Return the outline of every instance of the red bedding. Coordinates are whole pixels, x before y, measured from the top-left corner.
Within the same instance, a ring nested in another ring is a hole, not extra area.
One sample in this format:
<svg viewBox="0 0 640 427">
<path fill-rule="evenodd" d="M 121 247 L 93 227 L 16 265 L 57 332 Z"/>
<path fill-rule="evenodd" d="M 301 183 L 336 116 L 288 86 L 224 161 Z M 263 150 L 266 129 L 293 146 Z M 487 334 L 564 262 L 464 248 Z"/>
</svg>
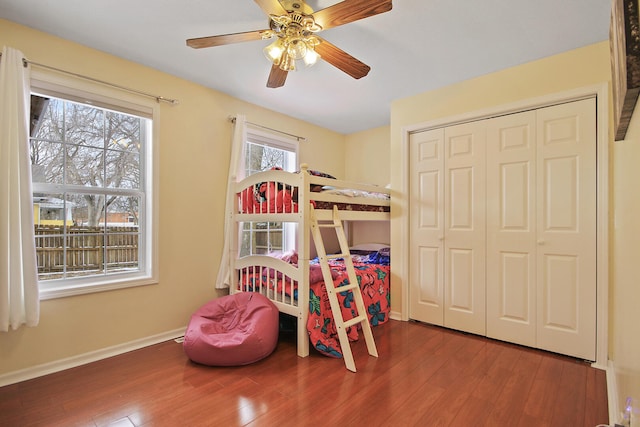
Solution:
<svg viewBox="0 0 640 427">
<path fill-rule="evenodd" d="M 239 211 L 246 214 L 261 213 L 298 213 L 298 204 L 294 196 L 289 190 L 285 189 L 276 190 L 272 182 L 268 184 L 274 191 L 263 193 L 268 195 L 268 197 L 256 198 L 252 188 L 246 189 L 238 195 L 240 203 Z M 388 212 L 390 212 L 390 206 L 371 205 L 356 203 L 341 203 L 312 200 L 310 201 L 316 209 L 324 209 L 331 210 L 335 204 L 339 210 L 344 211 Z"/>
<path fill-rule="evenodd" d="M 251 187 L 245 189 L 237 194 L 239 205 L 239 212 L 247 214 L 264 213 L 298 213 L 298 188 L 281 182 L 267 181 L 258 183 Z M 377 199 L 381 197 L 380 193 L 370 193 L 363 191 L 343 189 L 339 190 L 328 189 L 328 191 L 337 194 L 349 195 L 353 197 L 357 195 L 359 200 L 352 203 L 341 203 L 310 200 L 316 209 L 323 209 L 332 210 L 334 205 L 338 206 L 339 210 L 381 212 L 390 212 L 390 206 L 385 206 L 362 204 L 367 197 Z M 309 174 L 326 178 L 335 179 L 335 177 L 319 171 L 307 170 Z M 317 185 L 312 185 L 310 189 L 313 192 L 322 192 L 324 187 Z M 279 168 L 271 168 L 275 170 L 282 170 Z"/>
<path fill-rule="evenodd" d="M 312 345 L 320 352 L 331 357 L 343 357 L 336 328 L 333 318 L 330 304 L 324 281 L 310 284 L 309 315 L 307 326 Z M 386 265 L 361 263 L 353 261 L 370 325 L 375 326 L 388 322 L 390 307 L 390 284 L 389 280 L 390 267 Z M 338 293 L 338 299 L 341 307 L 343 319 L 348 320 L 356 316 L 357 314 L 352 291 Z M 331 260 L 330 264 L 333 272 L 337 273 L 333 282 L 338 286 L 348 283 L 348 276 L 343 261 Z M 350 340 L 354 341 L 358 339 L 358 331 L 355 327 L 351 327 L 346 330 Z"/>
<path fill-rule="evenodd" d="M 309 313 L 307 328 L 312 345 L 320 352 L 330 357 L 342 357 L 339 341 L 328 297 L 319 265 L 313 262 L 310 266 Z M 390 306 L 390 265 L 371 264 L 354 259 L 354 265 L 370 324 L 376 326 L 387 322 L 389 318 Z M 253 291 L 268 290 L 282 296 L 297 298 L 297 283 L 273 270 L 265 268 L 261 269 L 257 268 L 244 271 L 240 281 L 240 287 L 242 291 Z M 347 320 L 353 318 L 356 309 L 351 290 L 337 295 L 342 310 L 343 318 Z M 348 283 L 348 276 L 343 261 L 331 259 L 330 264 L 335 284 Z M 355 327 L 351 327 L 346 330 L 350 340 L 358 340 L 358 331 Z"/>
<path fill-rule="evenodd" d="M 244 190 L 239 194 L 240 202 L 240 211 L 244 213 L 294 213 L 298 212 L 298 203 L 294 201 L 290 189 L 282 188 L 278 189 L 275 183 L 271 182 L 269 183 L 261 183 L 259 192 L 249 188 Z M 261 195 L 259 198 L 257 194 Z"/>
</svg>

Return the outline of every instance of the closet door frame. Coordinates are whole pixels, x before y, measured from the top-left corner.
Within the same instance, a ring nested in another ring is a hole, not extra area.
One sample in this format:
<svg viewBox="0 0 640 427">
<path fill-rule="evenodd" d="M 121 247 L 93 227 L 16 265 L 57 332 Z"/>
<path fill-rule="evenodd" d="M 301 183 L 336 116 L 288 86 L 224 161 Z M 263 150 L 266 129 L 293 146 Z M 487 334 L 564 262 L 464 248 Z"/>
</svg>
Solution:
<svg viewBox="0 0 640 427">
<path fill-rule="evenodd" d="M 409 143 L 411 134 L 441 127 L 445 127 L 535 109 L 588 98 L 596 98 L 596 113 L 597 129 L 596 139 L 597 161 L 597 205 L 596 209 L 597 221 L 597 258 L 596 359 L 593 366 L 605 370 L 608 362 L 608 329 L 609 245 L 609 130 L 608 115 L 609 96 L 608 83 L 603 83 L 554 94 L 519 101 L 512 103 L 402 127 L 401 131 L 402 135 L 402 168 L 403 172 L 399 194 L 406 198 L 409 193 Z M 402 305 L 401 320 L 409 320 L 410 295 L 409 282 L 409 236 L 404 232 L 398 239 L 401 243 L 399 250 L 402 261 L 397 264 L 400 268 L 394 273 L 402 278 Z M 398 220 L 402 230 L 408 230 L 410 221 L 408 209 Z M 409 201 L 405 199 L 403 203 L 408 207 Z"/>
</svg>

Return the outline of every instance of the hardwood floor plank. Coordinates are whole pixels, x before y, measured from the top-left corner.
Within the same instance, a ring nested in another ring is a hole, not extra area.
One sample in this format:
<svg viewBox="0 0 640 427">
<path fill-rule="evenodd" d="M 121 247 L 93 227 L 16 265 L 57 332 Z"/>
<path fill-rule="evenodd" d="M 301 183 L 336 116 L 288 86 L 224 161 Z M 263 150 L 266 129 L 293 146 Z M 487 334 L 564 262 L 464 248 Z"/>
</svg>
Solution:
<svg viewBox="0 0 640 427">
<path fill-rule="evenodd" d="M 503 354 L 506 350 L 506 346 L 491 345 L 487 345 L 484 352 L 484 357 L 485 361 L 483 365 L 479 366 L 477 374 L 481 377 L 478 385 L 474 390 L 472 394 L 473 398 L 488 399 L 492 399 L 501 392 L 510 373 L 511 372 L 500 365 L 500 361 L 505 359 Z"/>
<path fill-rule="evenodd" d="M 383 422 L 374 423 L 371 425 L 386 425 L 413 426 L 424 425 L 419 423 L 423 416 L 435 410 L 442 410 L 436 407 L 437 402 L 439 402 L 445 390 L 435 386 L 427 382 L 421 382 L 415 393 L 409 396 L 398 406 L 394 410 L 391 408 L 390 414 L 384 418 Z M 380 415 L 380 411 L 376 412 Z"/>
<path fill-rule="evenodd" d="M 489 408 L 491 408 L 491 401 L 487 399 L 480 399 L 471 395 L 470 395 L 458 412 L 449 425 L 452 426 L 481 426 L 486 425 L 489 414 Z"/>
<path fill-rule="evenodd" d="M 343 402 L 327 420 L 331 425 L 374 425 L 380 421 L 380 413 L 366 409 L 372 407 L 380 407 L 393 408 L 408 400 L 413 400 L 413 396 L 420 384 L 415 378 L 431 378 L 445 362 L 445 356 L 441 354 L 434 356 L 425 356 L 436 347 L 441 352 L 442 337 L 437 336 L 431 339 L 417 340 L 410 353 L 397 353 L 391 358 L 383 358 L 366 360 L 366 364 L 360 369 L 352 388 L 344 397 Z M 386 360 L 392 361 L 390 366 L 386 366 Z M 361 372 L 366 370 L 366 376 L 360 376 Z M 386 375 L 379 375 L 379 372 L 386 372 Z M 361 392 L 366 389 L 366 393 Z"/>
<path fill-rule="evenodd" d="M 539 357 L 526 349 L 518 348 L 514 348 L 513 352 L 517 357 L 505 382 L 503 388 L 497 397 L 493 410 L 489 416 L 488 421 L 491 425 L 518 425 L 523 414 L 526 401 L 531 390 L 540 361 Z"/>
<path fill-rule="evenodd" d="M 524 415 L 526 415 L 526 419 L 534 420 L 541 425 L 549 425 L 551 421 L 558 388 L 555 383 L 562 373 L 562 365 L 559 359 L 551 357 L 542 357 L 542 359 L 526 402 L 524 409 Z M 523 425 L 531 425 L 529 421 Z"/>
<path fill-rule="evenodd" d="M 554 425 L 587 425 L 585 418 L 585 413 L 587 382 L 587 364 L 583 362 L 572 360 L 566 360 L 563 364 L 563 368 L 561 376 L 558 382 L 558 392 L 554 408 L 552 421 Z"/>
<path fill-rule="evenodd" d="M 208 367 L 189 362 L 180 344 L 171 341 L 51 375 L 0 388 L 0 425 L 13 427 L 36 426 L 104 426 L 114 423 L 127 426 L 304 426 L 308 425 L 381 426 L 567 426 L 591 426 L 607 422 L 608 413 L 605 374 L 582 361 L 419 323 L 391 321 L 373 329 L 379 354 L 378 358 L 368 356 L 364 339 L 351 344 L 358 373 L 347 371 L 343 360 L 326 357 L 313 350 L 307 359 L 296 356 L 295 337 L 282 333 L 276 351 L 264 360 L 241 367 Z"/>
</svg>

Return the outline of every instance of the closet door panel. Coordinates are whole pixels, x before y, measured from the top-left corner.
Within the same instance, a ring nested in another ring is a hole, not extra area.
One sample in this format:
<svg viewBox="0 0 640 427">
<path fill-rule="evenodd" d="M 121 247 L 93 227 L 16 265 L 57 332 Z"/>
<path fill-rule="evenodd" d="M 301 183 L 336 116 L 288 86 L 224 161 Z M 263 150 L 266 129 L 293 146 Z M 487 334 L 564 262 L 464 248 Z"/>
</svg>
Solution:
<svg viewBox="0 0 640 427">
<path fill-rule="evenodd" d="M 535 203 L 536 113 L 530 111 L 487 120 L 487 315 L 487 336 L 502 340 L 530 346 L 536 346 L 536 207 Z"/>
<path fill-rule="evenodd" d="M 442 189 L 444 181 L 442 177 L 444 161 L 443 153 L 444 129 L 414 133 L 410 138 L 410 234 L 410 318 L 432 324 L 443 325 L 444 314 L 443 307 L 444 298 L 443 281 L 443 232 L 444 220 L 443 205 L 444 197 Z"/>
<path fill-rule="evenodd" d="M 595 360 L 596 317 L 596 157 L 595 98 L 538 110 L 538 180 L 537 201 L 539 205 L 537 246 L 538 250 L 537 272 L 538 278 L 538 321 L 537 335 L 539 348 L 590 360 Z"/>
<path fill-rule="evenodd" d="M 474 280 L 473 273 L 473 251 L 468 249 L 450 249 L 448 253 L 449 263 L 450 268 L 447 272 L 449 288 L 448 289 L 448 309 L 450 310 L 472 315 L 474 311 L 474 307 L 473 284 Z"/>
<path fill-rule="evenodd" d="M 579 287 L 578 278 L 578 256 L 545 254 L 543 260 L 545 276 L 541 282 L 543 297 L 541 301 L 543 314 L 542 323 L 544 327 L 573 333 L 578 328 L 578 308 L 575 302 L 579 299 L 578 292 Z"/>
<path fill-rule="evenodd" d="M 410 188 L 411 293 L 410 318 L 589 360 L 595 360 L 596 340 L 596 265 L 597 241 L 596 113 L 595 98 L 420 133 L 412 136 Z M 425 307 L 432 309 L 427 317 Z"/>
<path fill-rule="evenodd" d="M 486 225 L 485 200 L 485 130 L 482 123 L 475 122 L 445 128 L 444 144 L 445 154 L 444 210 L 445 214 L 444 231 L 444 325 L 451 328 L 484 335 L 486 331 L 485 322 L 485 253 L 486 249 L 485 238 Z"/>
</svg>

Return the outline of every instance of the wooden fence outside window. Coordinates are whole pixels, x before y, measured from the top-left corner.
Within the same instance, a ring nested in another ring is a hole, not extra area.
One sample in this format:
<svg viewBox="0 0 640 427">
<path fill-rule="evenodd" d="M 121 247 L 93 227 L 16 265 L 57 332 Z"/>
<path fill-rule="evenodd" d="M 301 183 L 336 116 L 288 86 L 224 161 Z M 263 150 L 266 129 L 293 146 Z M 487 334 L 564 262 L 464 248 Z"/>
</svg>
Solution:
<svg viewBox="0 0 640 427">
<path fill-rule="evenodd" d="M 66 226 L 66 236 L 62 225 L 35 225 L 36 253 L 39 279 L 43 280 L 61 278 L 66 270 L 66 276 L 84 276 L 138 269 L 138 240 L 139 236 L 138 227 Z"/>
</svg>

